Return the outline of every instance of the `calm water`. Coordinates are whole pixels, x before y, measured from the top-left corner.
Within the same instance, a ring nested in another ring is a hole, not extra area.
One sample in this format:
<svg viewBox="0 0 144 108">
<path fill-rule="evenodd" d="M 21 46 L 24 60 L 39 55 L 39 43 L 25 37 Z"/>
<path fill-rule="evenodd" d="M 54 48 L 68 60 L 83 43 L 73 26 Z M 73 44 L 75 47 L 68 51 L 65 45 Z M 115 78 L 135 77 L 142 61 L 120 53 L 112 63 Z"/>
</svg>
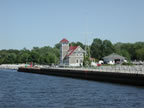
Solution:
<svg viewBox="0 0 144 108">
<path fill-rule="evenodd" d="M 102 83 L 93 81 L 80 80 L 68 78 L 50 76 L 34 74 L 26 73 L 21 73 L 14 70 L 0 70 L 0 108 L 144 108 L 144 88 L 140 88 L 136 87 L 119 85 L 106 83 Z"/>
</svg>

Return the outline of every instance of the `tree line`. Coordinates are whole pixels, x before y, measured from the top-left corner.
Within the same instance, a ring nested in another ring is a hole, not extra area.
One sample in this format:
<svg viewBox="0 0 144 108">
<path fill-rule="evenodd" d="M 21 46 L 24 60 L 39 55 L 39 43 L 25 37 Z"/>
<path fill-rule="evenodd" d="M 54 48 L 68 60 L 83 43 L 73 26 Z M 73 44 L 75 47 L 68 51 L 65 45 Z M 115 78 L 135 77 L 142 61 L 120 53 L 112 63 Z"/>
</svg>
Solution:
<svg viewBox="0 0 144 108">
<path fill-rule="evenodd" d="M 112 53 L 116 53 L 127 58 L 127 60 L 140 60 L 144 61 L 144 42 L 128 43 L 121 43 L 111 44 L 113 43 L 109 40 L 102 40 L 97 38 L 95 39 L 94 39 L 91 45 L 87 46 L 80 42 L 73 42 L 69 44 L 73 46 L 78 46 L 78 45 L 90 52 L 91 53 L 89 53 L 91 57 L 96 59 L 99 60 L 108 55 Z M 28 63 L 33 62 L 39 64 L 59 64 L 60 52 L 60 44 L 58 43 L 53 47 L 47 46 L 39 48 L 40 47 L 33 47 L 32 50 L 29 50 L 25 48 L 21 50 L 16 50 L 12 49 L 6 50 L 0 50 L 0 64 L 11 64 L 24 63 Z"/>
<path fill-rule="evenodd" d="M 59 60 L 59 55 L 60 57 L 59 50 L 60 49 L 49 47 L 50 46 L 46 46 L 41 48 L 37 47 L 33 47 L 33 49 L 31 50 L 29 50 L 25 48 L 21 50 L 12 50 L 14 49 L 6 50 L 1 50 L 0 53 L 0 64 L 10 64 L 25 63 L 29 63 L 31 62 L 39 64 L 52 64 L 50 63 L 58 64 Z"/>
<path fill-rule="evenodd" d="M 133 60 L 139 60 L 144 61 L 144 42 L 127 43 L 121 43 L 119 42 L 115 44 L 112 44 L 111 41 L 108 40 L 94 39 L 92 45 L 90 46 L 91 50 L 90 49 L 91 53 L 91 57 L 99 59 L 102 59 L 103 57 L 108 55 L 112 53 L 116 53 L 122 56 L 126 57 L 126 59 L 130 61 Z"/>
</svg>

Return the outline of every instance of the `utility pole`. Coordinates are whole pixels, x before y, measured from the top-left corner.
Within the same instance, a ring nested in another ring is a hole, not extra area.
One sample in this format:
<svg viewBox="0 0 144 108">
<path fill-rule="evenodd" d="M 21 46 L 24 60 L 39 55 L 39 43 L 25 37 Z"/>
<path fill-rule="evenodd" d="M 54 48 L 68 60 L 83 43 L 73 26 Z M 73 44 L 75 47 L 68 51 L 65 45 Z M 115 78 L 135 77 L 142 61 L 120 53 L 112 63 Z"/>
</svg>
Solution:
<svg viewBox="0 0 144 108">
<path fill-rule="evenodd" d="M 85 35 L 85 52 L 86 50 L 85 55 L 86 57 L 87 55 L 87 33 L 89 32 L 86 32 Z"/>
<path fill-rule="evenodd" d="M 87 51 L 87 55 L 86 53 L 85 56 L 89 55 L 87 56 L 91 57 L 89 44 L 87 43 L 89 43 L 88 40 L 88 36 L 90 32 L 86 32 L 85 35 L 85 51 Z"/>
</svg>

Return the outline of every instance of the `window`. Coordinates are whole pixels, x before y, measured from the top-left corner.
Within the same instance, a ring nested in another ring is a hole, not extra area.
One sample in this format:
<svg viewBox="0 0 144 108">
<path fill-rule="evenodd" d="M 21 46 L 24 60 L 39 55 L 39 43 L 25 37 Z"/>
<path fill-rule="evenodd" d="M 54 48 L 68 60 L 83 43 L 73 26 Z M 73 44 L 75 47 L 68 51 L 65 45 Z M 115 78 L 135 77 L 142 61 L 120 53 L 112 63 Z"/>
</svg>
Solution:
<svg viewBox="0 0 144 108">
<path fill-rule="evenodd" d="M 77 58 L 77 63 L 79 63 L 79 60 Z"/>
<path fill-rule="evenodd" d="M 80 55 L 81 56 L 83 56 L 81 52 Z"/>
<path fill-rule="evenodd" d="M 67 43 L 63 43 L 63 46 L 67 46 L 68 44 Z"/>
</svg>

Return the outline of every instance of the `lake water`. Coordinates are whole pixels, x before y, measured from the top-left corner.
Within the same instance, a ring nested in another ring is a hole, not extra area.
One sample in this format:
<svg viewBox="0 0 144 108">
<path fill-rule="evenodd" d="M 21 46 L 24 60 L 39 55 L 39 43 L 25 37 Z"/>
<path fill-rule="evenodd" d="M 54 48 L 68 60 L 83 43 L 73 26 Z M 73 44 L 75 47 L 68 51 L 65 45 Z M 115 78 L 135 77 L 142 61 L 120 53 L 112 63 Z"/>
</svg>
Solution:
<svg viewBox="0 0 144 108">
<path fill-rule="evenodd" d="M 108 83 L 104 83 L 93 81 L 81 80 L 68 78 L 51 76 L 35 74 L 18 72 L 15 70 L 0 70 L 0 108 L 144 108 L 144 88 L 141 87 L 129 86 L 120 85 Z"/>
</svg>

